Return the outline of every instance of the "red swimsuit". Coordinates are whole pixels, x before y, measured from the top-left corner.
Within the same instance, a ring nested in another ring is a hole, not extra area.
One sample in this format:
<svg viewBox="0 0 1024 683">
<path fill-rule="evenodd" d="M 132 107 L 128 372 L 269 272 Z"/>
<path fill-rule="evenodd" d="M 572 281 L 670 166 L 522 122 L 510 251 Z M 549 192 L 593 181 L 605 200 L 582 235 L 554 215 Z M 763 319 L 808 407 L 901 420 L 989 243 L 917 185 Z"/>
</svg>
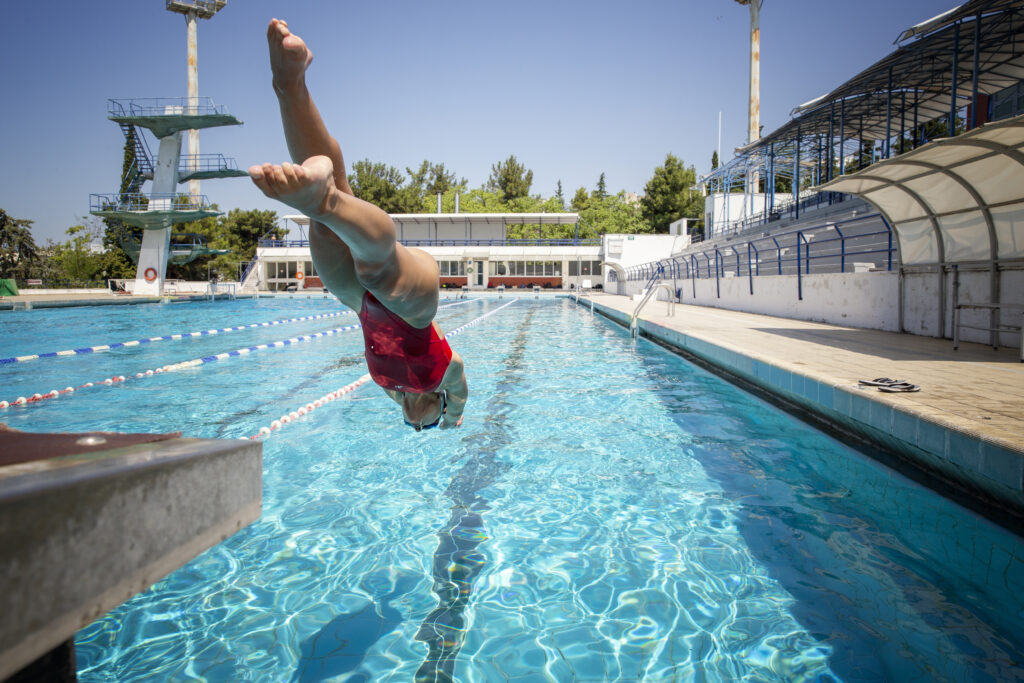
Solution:
<svg viewBox="0 0 1024 683">
<path fill-rule="evenodd" d="M 365 355 L 370 374 L 376 383 L 386 389 L 416 393 L 425 393 L 436 391 L 451 361 L 452 351 L 446 340 L 440 336 L 434 324 L 422 329 L 415 328 L 386 308 L 368 291 L 364 296 L 359 314 L 366 348 Z"/>
</svg>

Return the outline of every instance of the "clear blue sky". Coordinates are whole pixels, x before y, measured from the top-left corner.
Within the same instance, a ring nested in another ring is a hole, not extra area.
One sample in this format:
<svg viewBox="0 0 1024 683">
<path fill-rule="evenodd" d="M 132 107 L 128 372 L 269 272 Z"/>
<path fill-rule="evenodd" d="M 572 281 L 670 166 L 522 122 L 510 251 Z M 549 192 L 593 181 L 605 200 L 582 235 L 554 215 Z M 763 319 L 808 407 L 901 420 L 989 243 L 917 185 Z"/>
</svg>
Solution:
<svg viewBox="0 0 1024 683">
<path fill-rule="evenodd" d="M 723 158 L 746 139 L 749 11 L 732 0 L 641 0 L 635 3 L 571 0 L 519 0 L 515 3 L 317 0 L 229 0 L 225 10 L 199 26 L 199 89 L 246 123 L 241 127 L 204 130 L 201 149 L 235 158 L 240 167 L 287 158 L 266 57 L 265 26 L 271 16 L 285 18 L 316 54 L 308 83 L 350 162 L 368 157 L 403 169 L 423 161 L 442 162 L 475 188 L 487 180 L 492 164 L 513 154 L 535 173 L 532 192 L 551 197 L 560 178 L 568 198 L 580 185 L 592 189 L 604 171 L 609 190 L 639 192 L 669 151 L 705 172 L 716 144 L 719 111 L 723 112 Z M 37 243 L 64 239 L 64 231 L 88 213 L 88 194 L 117 192 L 124 136 L 106 117 L 106 99 L 186 95 L 186 29 L 183 17 L 166 11 L 164 0 L 108 0 L 104 2 L 7 2 L 0 87 L 5 95 L 0 136 L 0 207 L 16 218 L 32 219 Z M 765 0 L 762 12 L 761 121 L 767 132 L 786 121 L 792 108 L 827 91 L 891 51 L 898 31 L 955 6 L 957 0 Z M 286 208 L 263 197 L 246 178 L 203 181 L 203 192 L 222 208 Z"/>
</svg>

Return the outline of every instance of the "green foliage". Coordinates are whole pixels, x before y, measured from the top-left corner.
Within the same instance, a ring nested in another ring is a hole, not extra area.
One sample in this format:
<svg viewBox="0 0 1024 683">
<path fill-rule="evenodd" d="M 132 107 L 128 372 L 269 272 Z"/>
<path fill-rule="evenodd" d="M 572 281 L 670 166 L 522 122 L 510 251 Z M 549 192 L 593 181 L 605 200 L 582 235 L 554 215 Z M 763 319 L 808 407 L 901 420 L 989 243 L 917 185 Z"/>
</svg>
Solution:
<svg viewBox="0 0 1024 683">
<path fill-rule="evenodd" d="M 66 242 L 49 246 L 50 261 L 54 271 L 52 275 L 59 280 L 66 280 L 76 283 L 88 283 L 104 281 L 104 259 L 102 254 L 93 252 L 91 248 L 92 243 L 100 238 L 102 232 L 96 223 L 74 225 L 65 231 L 69 238 Z"/>
<path fill-rule="evenodd" d="M 192 280 L 204 280 L 215 275 L 218 279 L 233 280 L 239 276 L 239 264 L 249 262 L 255 254 L 259 239 L 263 237 L 281 239 L 285 231 L 277 225 L 277 212 L 269 210 L 249 210 L 233 209 L 226 215 L 216 216 L 177 225 L 173 230 L 174 234 L 193 233 L 201 236 L 207 248 L 221 250 L 231 250 L 228 254 L 202 256 L 187 264 L 168 264 L 168 276 Z"/>
<path fill-rule="evenodd" d="M 562 208 L 563 211 L 565 207 L 565 201 L 561 179 L 557 180 L 557 185 L 555 197 Z"/>
<path fill-rule="evenodd" d="M 572 206 L 573 210 L 578 212 L 584 210 L 589 203 L 591 197 L 584 187 L 579 187 L 575 193 L 572 200 Z"/>
<path fill-rule="evenodd" d="M 603 171 L 600 176 L 593 196 L 598 199 L 602 199 L 607 198 L 608 194 L 606 186 L 605 174 Z"/>
<path fill-rule="evenodd" d="M 508 202 L 528 196 L 533 178 L 533 171 L 527 169 L 516 159 L 515 155 L 511 155 L 508 159 L 493 165 L 491 174 L 485 187 L 486 190 L 497 193 L 501 198 Z"/>
<path fill-rule="evenodd" d="M 424 160 L 418 170 L 414 171 L 407 167 L 406 171 L 409 176 L 409 188 L 419 195 L 436 198 L 437 193 L 444 193 L 456 189 L 465 189 L 469 182 L 464 178 L 456 180 L 456 174 L 446 169 L 443 163 L 437 164 Z"/>
<path fill-rule="evenodd" d="M 623 190 L 615 195 L 608 195 L 604 197 L 591 197 L 579 211 L 582 219 L 580 233 L 581 238 L 597 237 L 604 234 L 640 234 L 653 232 L 651 226 L 642 217 L 638 201 L 629 197 Z"/>
<path fill-rule="evenodd" d="M 0 278 L 13 279 L 23 279 L 34 276 L 34 270 L 39 266 L 40 254 L 31 232 L 32 220 L 16 219 L 9 216 L 4 210 L 0 208 Z"/>
<path fill-rule="evenodd" d="M 686 167 L 683 162 L 672 154 L 668 154 L 663 165 L 657 167 L 652 178 L 645 185 L 645 194 L 640 203 L 642 217 L 653 226 L 655 233 L 667 233 L 670 223 L 682 217 L 698 218 L 703 215 L 704 200 L 700 193 L 691 189 L 696 182 L 696 172 L 693 166 Z"/>
<path fill-rule="evenodd" d="M 711 162 L 711 169 L 713 170 L 718 168 L 720 164 L 719 158 L 717 150 L 715 150 L 712 155 Z"/>
<path fill-rule="evenodd" d="M 130 229 L 123 222 L 117 219 L 105 218 L 103 222 L 105 226 L 102 237 L 104 251 L 100 256 L 102 263 L 101 272 L 110 278 L 130 278 L 135 276 L 136 267 L 129 255 L 125 252 L 121 244 L 121 235 Z M 120 188 L 119 193 L 125 193 L 138 190 L 138 180 L 133 184 L 132 170 L 136 162 L 135 147 L 136 138 L 138 131 L 133 126 L 127 135 L 123 150 L 123 157 Z"/>
<path fill-rule="evenodd" d="M 408 213 L 415 210 L 419 203 L 416 190 L 405 186 L 405 176 L 397 168 L 378 162 L 371 162 L 368 158 L 354 163 L 349 177 L 349 183 L 355 196 L 379 207 L 389 213 Z"/>
</svg>

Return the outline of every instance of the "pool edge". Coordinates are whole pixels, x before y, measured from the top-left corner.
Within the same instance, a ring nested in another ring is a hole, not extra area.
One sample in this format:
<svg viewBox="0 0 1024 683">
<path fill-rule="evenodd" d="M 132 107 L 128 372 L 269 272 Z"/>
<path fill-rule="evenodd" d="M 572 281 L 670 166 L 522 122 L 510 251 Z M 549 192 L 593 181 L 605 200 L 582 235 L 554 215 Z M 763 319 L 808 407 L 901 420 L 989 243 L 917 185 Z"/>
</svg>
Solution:
<svg viewBox="0 0 1024 683">
<path fill-rule="evenodd" d="M 1014 449 L 1011 444 L 1004 444 L 880 401 L 848 384 L 834 383 L 794 372 L 768 360 L 756 358 L 641 318 L 638 322 L 639 333 L 690 354 L 706 363 L 807 411 L 817 418 L 860 437 L 930 475 L 940 478 L 988 506 L 995 505 L 1014 518 L 1014 527 L 1024 522 L 1024 449 Z M 628 329 L 631 315 L 593 300 L 579 300 L 576 305 L 592 305 L 594 311 Z"/>
</svg>

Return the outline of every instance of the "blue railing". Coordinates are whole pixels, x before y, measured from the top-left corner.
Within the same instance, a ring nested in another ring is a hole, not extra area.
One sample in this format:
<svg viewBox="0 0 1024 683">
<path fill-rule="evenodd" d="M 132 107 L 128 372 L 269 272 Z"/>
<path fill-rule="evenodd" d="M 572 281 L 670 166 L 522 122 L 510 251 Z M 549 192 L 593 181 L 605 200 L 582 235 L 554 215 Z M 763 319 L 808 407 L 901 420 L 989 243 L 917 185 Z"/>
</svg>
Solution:
<svg viewBox="0 0 1024 683">
<path fill-rule="evenodd" d="M 173 97 L 169 98 L 161 97 L 152 98 L 136 98 L 124 100 L 108 99 L 108 116 L 112 118 L 119 118 L 137 116 L 198 115 L 228 115 L 226 107 L 222 105 L 216 105 L 210 97 Z"/>
<path fill-rule="evenodd" d="M 258 256 L 254 255 L 244 270 L 239 281 L 239 283 L 244 285 L 246 279 L 257 264 L 259 260 Z"/>
<path fill-rule="evenodd" d="M 843 193 L 829 192 L 816 192 L 798 202 L 794 199 L 776 205 L 772 208 L 726 224 L 710 235 L 706 236 L 705 240 L 734 234 L 786 218 L 798 218 L 800 212 L 823 206 L 828 206 L 850 200 L 850 196 Z M 743 196 L 737 192 L 738 197 Z"/>
<path fill-rule="evenodd" d="M 734 276 L 747 275 L 751 294 L 753 294 L 753 278 L 760 275 L 760 263 L 772 264 L 771 274 L 796 274 L 798 282 L 798 298 L 802 299 L 802 277 L 812 272 L 812 263 L 816 264 L 815 272 L 845 272 L 855 256 L 883 256 L 886 270 L 892 271 L 895 251 L 892 229 L 880 214 L 876 213 L 841 222 L 825 224 L 772 235 L 764 235 L 744 241 L 710 246 L 704 250 L 640 265 L 626 269 L 627 281 L 647 281 L 647 287 L 658 268 L 663 268 L 666 277 L 695 280 L 715 278 L 717 292 L 720 297 L 720 279 L 724 277 L 728 266 L 734 265 Z M 850 230 L 857 227 L 870 226 L 871 222 L 880 223 L 884 229 L 861 232 Z M 820 237 L 822 231 L 832 231 L 832 236 Z M 695 282 L 692 290 L 696 297 Z"/>
<path fill-rule="evenodd" d="M 601 246 L 601 238 L 569 239 L 472 239 L 421 239 L 399 240 L 403 245 L 408 246 L 541 246 L 545 247 L 554 246 Z M 266 239 L 259 241 L 259 247 L 309 247 L 309 240 L 274 240 Z"/>
<path fill-rule="evenodd" d="M 157 209 L 151 208 L 151 204 L 155 202 L 160 204 L 160 210 L 181 210 L 185 211 L 210 210 L 210 204 L 206 195 L 192 195 L 173 193 L 128 193 L 118 194 L 90 194 L 90 212 L 113 211 L 148 211 Z"/>
</svg>

